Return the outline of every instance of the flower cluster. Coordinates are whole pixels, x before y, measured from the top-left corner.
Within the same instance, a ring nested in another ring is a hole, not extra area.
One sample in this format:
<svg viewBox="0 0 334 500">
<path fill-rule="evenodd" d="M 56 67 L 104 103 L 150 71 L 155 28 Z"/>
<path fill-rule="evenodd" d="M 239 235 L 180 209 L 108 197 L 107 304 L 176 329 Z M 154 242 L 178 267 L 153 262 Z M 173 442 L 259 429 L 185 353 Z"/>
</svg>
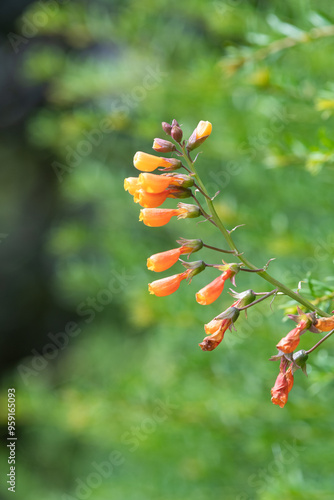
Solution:
<svg viewBox="0 0 334 500">
<path fill-rule="evenodd" d="M 206 336 L 199 345 L 203 351 L 212 351 L 221 343 L 227 330 L 232 330 L 242 311 L 247 315 L 247 309 L 271 296 L 275 298 L 278 294 L 283 294 L 300 303 L 309 313 L 298 308 L 298 314 L 288 316 L 298 324 L 276 344 L 278 351 L 270 360 L 280 360 L 280 369 L 274 386 L 271 390 L 272 403 L 284 408 L 293 385 L 295 371 L 301 369 L 306 375 L 306 363 L 309 353 L 334 332 L 334 316 L 330 316 L 298 294 L 270 276 L 267 270 L 270 260 L 264 268 L 258 269 L 249 262 L 237 248 L 231 236 L 232 230 L 228 231 L 216 212 L 213 202 L 196 170 L 195 161 L 191 159 L 190 153 L 204 142 L 211 135 L 212 125 L 207 121 L 200 121 L 188 140 L 183 140 L 183 130 L 175 119 L 171 123 L 163 122 L 161 127 L 171 140 L 155 138 L 153 142 L 153 149 L 158 153 L 173 153 L 172 157 L 162 157 L 141 152 L 135 153 L 133 163 L 135 168 L 141 172 L 138 177 L 125 178 L 124 188 L 141 207 L 139 220 L 149 227 L 159 227 L 168 224 L 172 218 L 182 219 L 203 218 L 219 230 L 229 246 L 228 250 L 214 247 L 197 238 L 191 239 L 179 238 L 177 247 L 151 255 L 147 260 L 147 269 L 160 273 L 168 270 L 180 261 L 186 270 L 151 282 L 148 286 L 150 294 L 163 298 L 178 291 L 182 281 L 190 283 L 195 276 L 210 266 L 221 273 L 212 281 L 195 293 L 197 304 L 208 305 L 216 301 L 222 293 L 227 279 L 235 286 L 235 277 L 241 271 L 257 273 L 261 277 L 276 287 L 268 292 L 256 292 L 249 290 L 239 293 L 231 292 L 235 300 L 227 309 L 204 325 Z M 208 264 L 202 260 L 189 261 L 189 257 L 196 252 L 202 251 L 203 247 L 219 252 L 233 254 L 240 262 Z M 295 351 L 300 342 L 300 337 L 307 331 L 318 333 L 330 332 L 309 351 Z M 191 198 L 193 203 L 178 202 L 173 208 L 160 208 L 167 199 L 187 199 Z M 198 193 L 205 198 L 210 213 L 205 212 L 198 198 Z M 182 261 L 181 256 L 187 256 L 187 261 Z"/>
<path fill-rule="evenodd" d="M 203 217 L 208 218 L 192 191 L 197 188 L 194 177 L 191 171 L 185 174 L 174 172 L 185 167 L 180 159 L 160 157 L 142 152 L 137 152 L 134 156 L 133 165 L 142 172 L 138 177 L 130 177 L 125 179 L 123 188 L 132 195 L 135 202 L 142 207 L 139 218 L 146 226 L 157 227 L 167 224 L 174 215 L 179 219 Z M 200 305 L 208 305 L 217 300 L 223 291 L 225 283 L 229 278 L 235 286 L 235 277 L 240 269 L 239 263 L 208 265 L 203 260 L 191 262 L 185 262 L 181 261 L 186 271 L 151 282 L 148 287 L 151 294 L 160 297 L 166 296 L 176 292 L 184 280 L 191 282 L 192 278 L 209 267 L 215 267 L 221 274 L 195 294 L 196 300 Z M 229 308 L 205 326 L 205 331 L 208 336 L 199 344 L 202 350 L 212 350 L 217 347 L 223 338 L 225 331 L 233 326 L 239 315 L 238 305 L 245 305 L 250 295 L 246 293 L 247 297 L 242 296 Z M 160 273 L 169 269 L 177 263 L 181 256 L 185 255 L 189 256 L 206 246 L 201 239 L 188 239 L 182 238 L 177 241 L 179 246 L 150 256 L 147 260 L 147 266 L 149 270 Z M 177 121 L 173 120 L 172 124 L 162 123 L 163 129 L 182 149 L 186 149 L 188 153 L 200 145 L 210 135 L 212 128 L 211 122 L 201 120 L 187 142 L 182 142 L 183 132 Z M 163 153 L 174 152 L 181 155 L 176 145 L 167 140 L 156 138 L 153 143 L 153 150 Z M 189 198 L 194 197 L 195 204 L 178 203 L 176 208 L 159 208 L 167 198 Z M 162 173 L 150 173 L 158 170 Z"/>
</svg>

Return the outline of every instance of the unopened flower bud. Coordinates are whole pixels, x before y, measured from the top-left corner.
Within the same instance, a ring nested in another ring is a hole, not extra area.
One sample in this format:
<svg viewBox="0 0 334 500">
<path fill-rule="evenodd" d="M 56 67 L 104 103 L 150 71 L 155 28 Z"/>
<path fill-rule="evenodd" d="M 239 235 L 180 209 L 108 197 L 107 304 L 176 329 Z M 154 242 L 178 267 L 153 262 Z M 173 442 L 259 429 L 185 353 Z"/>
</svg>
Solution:
<svg viewBox="0 0 334 500">
<path fill-rule="evenodd" d="M 200 121 L 195 130 L 194 130 L 187 143 L 187 147 L 188 151 L 190 151 L 196 148 L 205 141 L 205 140 L 211 133 L 212 129 L 212 125 L 210 122 L 206 121 Z"/>
<path fill-rule="evenodd" d="M 164 140 L 159 138 L 155 138 L 152 146 L 155 151 L 164 153 L 167 152 L 172 152 L 176 150 L 176 148 L 174 144 L 172 142 Z"/>
<path fill-rule="evenodd" d="M 190 252 L 186 252 L 190 254 L 199 250 L 203 247 L 203 243 L 201 239 L 189 239 L 181 238 L 176 242 L 184 248 L 188 249 L 189 251 Z"/>
<path fill-rule="evenodd" d="M 183 266 L 188 270 L 189 270 L 188 279 L 190 281 L 196 275 L 203 271 L 206 267 L 205 263 L 201 260 L 197 261 L 191 262 L 187 262 L 181 261 Z"/>
<path fill-rule="evenodd" d="M 307 376 L 307 372 L 306 369 L 307 367 L 306 362 L 308 358 L 308 355 L 305 350 L 301 350 L 293 354 L 293 365 L 292 370 L 294 371 L 299 368 L 302 369 L 303 373 Z"/>
<path fill-rule="evenodd" d="M 191 189 L 187 188 L 179 187 L 171 187 L 168 189 L 169 193 L 168 197 L 171 198 L 183 199 L 188 198 L 192 196 L 192 192 Z"/>
<path fill-rule="evenodd" d="M 171 172 L 179 169 L 182 167 L 182 163 L 181 160 L 174 158 L 164 158 L 164 159 L 166 162 L 163 167 L 163 168 L 159 169 L 162 170 L 165 172 Z"/>
<path fill-rule="evenodd" d="M 179 143 L 181 142 L 183 135 L 182 129 L 178 126 L 173 126 L 171 130 L 171 135 L 174 140 Z"/>
<path fill-rule="evenodd" d="M 180 212 L 180 214 L 177 219 L 190 218 L 195 218 L 200 216 L 201 212 L 198 206 L 193 204 L 187 204 L 180 202 L 177 206 Z"/>
<path fill-rule="evenodd" d="M 236 300 L 233 305 L 237 307 L 244 307 L 252 303 L 256 298 L 256 296 L 253 290 L 250 289 L 243 292 L 239 293 L 232 291 L 231 290 L 231 294 Z"/>
<path fill-rule="evenodd" d="M 172 127 L 169 123 L 165 122 L 162 122 L 162 128 L 164 132 L 168 135 L 171 135 L 171 131 Z"/>
</svg>

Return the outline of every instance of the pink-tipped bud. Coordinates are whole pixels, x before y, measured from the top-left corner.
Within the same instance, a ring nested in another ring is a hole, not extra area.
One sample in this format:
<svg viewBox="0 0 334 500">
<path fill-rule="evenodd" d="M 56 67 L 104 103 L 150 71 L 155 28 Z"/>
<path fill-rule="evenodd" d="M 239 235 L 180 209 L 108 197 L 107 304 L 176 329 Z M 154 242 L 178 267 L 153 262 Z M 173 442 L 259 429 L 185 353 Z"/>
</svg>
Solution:
<svg viewBox="0 0 334 500">
<path fill-rule="evenodd" d="M 152 146 L 155 151 L 164 153 L 167 152 L 172 152 L 176 150 L 176 148 L 174 144 L 169 141 L 164 140 L 159 138 L 155 138 Z"/>
</svg>

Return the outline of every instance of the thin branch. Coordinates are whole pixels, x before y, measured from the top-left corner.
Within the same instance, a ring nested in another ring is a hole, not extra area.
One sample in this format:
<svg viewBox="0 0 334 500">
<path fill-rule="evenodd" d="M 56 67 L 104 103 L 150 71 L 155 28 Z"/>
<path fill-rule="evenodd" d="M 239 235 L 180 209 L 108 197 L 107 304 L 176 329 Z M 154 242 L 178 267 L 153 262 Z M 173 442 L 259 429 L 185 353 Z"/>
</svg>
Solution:
<svg viewBox="0 0 334 500">
<path fill-rule="evenodd" d="M 260 298 L 255 301 L 254 301 L 247 305 L 237 309 L 240 310 L 238 311 L 244 310 L 264 300 L 270 296 L 276 293 L 277 293 L 278 290 L 276 289 L 269 292 L 267 293 Z"/>
<path fill-rule="evenodd" d="M 307 352 L 306 350 L 306 354 L 310 354 L 312 352 L 328 338 L 334 333 L 334 329 L 326 335 L 317 343 L 310 349 Z"/>
<path fill-rule="evenodd" d="M 204 243 L 203 242 L 203 247 L 204 247 L 217 251 L 224 253 L 234 254 L 236 255 L 235 251 L 233 250 L 226 250 L 218 248 L 213 246 L 208 245 Z"/>
</svg>

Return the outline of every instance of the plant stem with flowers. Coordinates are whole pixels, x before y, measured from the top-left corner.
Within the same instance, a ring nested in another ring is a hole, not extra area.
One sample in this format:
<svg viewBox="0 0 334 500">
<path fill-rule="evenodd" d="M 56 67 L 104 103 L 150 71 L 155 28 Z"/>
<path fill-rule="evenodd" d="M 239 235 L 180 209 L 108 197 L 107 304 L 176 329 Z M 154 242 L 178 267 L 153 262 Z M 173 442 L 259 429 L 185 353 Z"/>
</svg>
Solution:
<svg viewBox="0 0 334 500">
<path fill-rule="evenodd" d="M 140 220 L 150 227 L 157 227 L 165 225 L 175 216 L 179 219 L 203 217 L 221 232 L 229 249 L 221 249 L 205 243 L 199 239 L 181 239 L 177 241 L 180 247 L 155 254 L 148 258 L 147 266 L 151 271 L 160 272 L 167 270 L 179 260 L 187 270 L 181 273 L 157 280 L 149 284 L 150 293 L 160 297 L 176 292 L 184 280 L 190 282 L 199 273 L 211 266 L 223 273 L 196 293 L 196 301 L 203 306 L 215 302 L 223 291 L 226 279 L 230 279 L 234 286 L 236 274 L 242 271 L 255 273 L 275 287 L 272 291 L 255 293 L 252 289 L 240 293 L 232 292 L 232 296 L 237 300 L 227 309 L 217 316 L 204 327 L 207 335 L 199 345 L 203 351 L 210 351 L 216 348 L 221 342 L 227 329 L 232 329 L 241 312 L 272 296 L 279 294 L 289 296 L 305 308 L 307 313 L 298 308 L 298 315 L 288 315 L 298 325 L 277 343 L 278 353 L 271 360 L 280 359 L 280 371 L 275 384 L 271 391 L 273 403 L 283 407 L 287 402 L 288 394 L 292 387 L 294 372 L 300 368 L 306 373 L 306 362 L 308 355 L 334 332 L 334 317 L 321 310 L 316 303 L 312 303 L 280 282 L 266 271 L 271 260 L 262 268 L 258 268 L 247 259 L 238 249 L 231 235 L 236 228 L 229 230 L 225 227 L 214 206 L 214 198 L 211 198 L 195 166 L 196 158 L 192 161 L 191 152 L 203 143 L 212 132 L 211 122 L 200 121 L 188 141 L 183 140 L 183 132 L 177 121 L 173 120 L 171 124 L 163 122 L 162 127 L 174 142 L 158 138 L 153 141 L 153 150 L 163 153 L 175 153 L 179 158 L 162 158 L 138 151 L 134 157 L 134 166 L 142 172 L 138 178 L 133 177 L 125 179 L 124 187 L 143 208 L 140 213 Z M 236 263 L 208 264 L 201 260 L 190 262 L 181 261 L 180 256 L 200 251 L 203 247 L 235 256 L 240 262 Z M 333 330 L 308 351 L 294 352 L 300 341 L 300 336 L 307 331 L 318 333 Z M 168 198 L 186 199 L 191 197 L 195 204 L 179 202 L 176 209 L 157 208 Z M 198 198 L 198 192 L 206 201 L 208 214 L 204 209 Z M 188 174 L 174 173 L 182 167 Z M 150 173 L 159 168 L 163 173 L 159 175 Z"/>
</svg>

